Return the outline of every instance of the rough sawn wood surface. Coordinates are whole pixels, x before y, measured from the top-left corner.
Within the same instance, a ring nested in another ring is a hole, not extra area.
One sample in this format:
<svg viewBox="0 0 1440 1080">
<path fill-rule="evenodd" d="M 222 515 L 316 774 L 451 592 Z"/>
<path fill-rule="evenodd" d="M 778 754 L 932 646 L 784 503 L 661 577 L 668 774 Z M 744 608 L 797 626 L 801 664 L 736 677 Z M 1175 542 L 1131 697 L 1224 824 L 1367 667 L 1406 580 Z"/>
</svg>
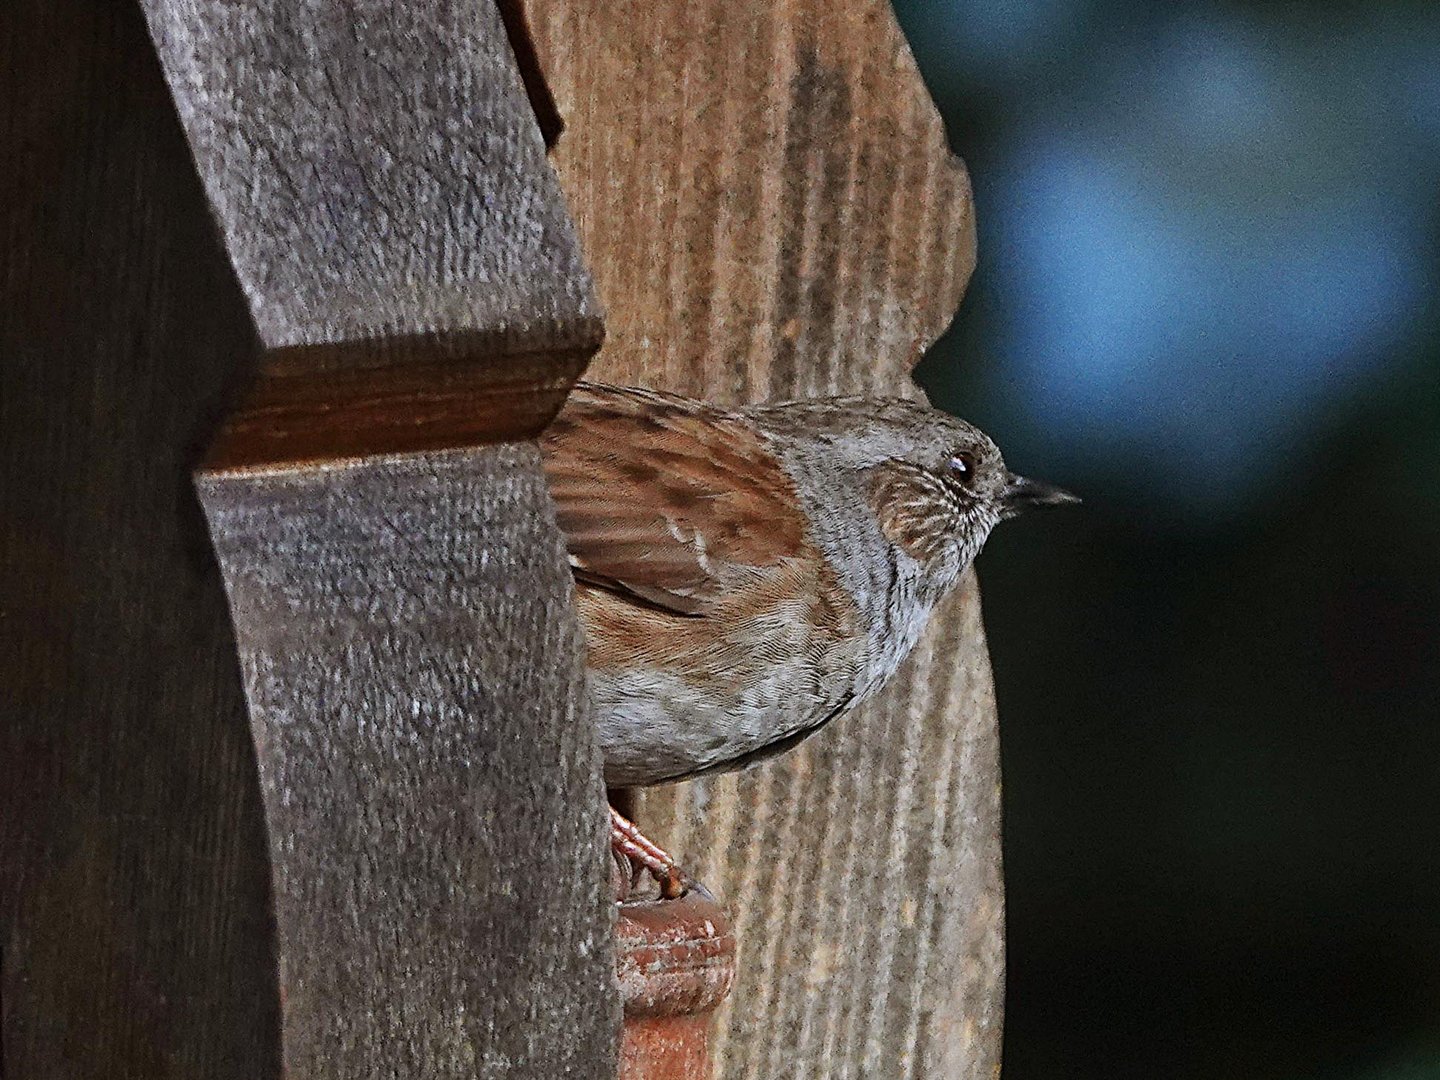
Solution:
<svg viewBox="0 0 1440 1080">
<path fill-rule="evenodd" d="M 198 483 L 230 601 L 266 809 L 274 883 L 285 1074 L 310 1080 L 392 1077 L 603 1080 L 614 1074 L 620 1010 L 614 974 L 599 751 L 583 690 L 583 653 L 567 564 L 533 439 L 599 341 L 598 304 L 496 5 L 458 0 L 144 1 L 158 49 L 211 204 L 267 352 L 259 382 Z"/>
</svg>

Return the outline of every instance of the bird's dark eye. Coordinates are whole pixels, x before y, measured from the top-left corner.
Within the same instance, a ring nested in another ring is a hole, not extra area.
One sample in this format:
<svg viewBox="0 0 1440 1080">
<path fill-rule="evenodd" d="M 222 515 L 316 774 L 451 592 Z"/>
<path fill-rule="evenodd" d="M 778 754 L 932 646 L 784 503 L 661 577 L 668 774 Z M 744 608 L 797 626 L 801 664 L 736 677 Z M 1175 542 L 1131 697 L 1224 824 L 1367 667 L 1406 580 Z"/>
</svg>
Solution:
<svg viewBox="0 0 1440 1080">
<path fill-rule="evenodd" d="M 969 454 L 964 452 L 957 452 L 949 459 L 949 468 L 952 473 L 963 479 L 968 479 L 973 476 L 975 464 L 973 457 Z"/>
</svg>

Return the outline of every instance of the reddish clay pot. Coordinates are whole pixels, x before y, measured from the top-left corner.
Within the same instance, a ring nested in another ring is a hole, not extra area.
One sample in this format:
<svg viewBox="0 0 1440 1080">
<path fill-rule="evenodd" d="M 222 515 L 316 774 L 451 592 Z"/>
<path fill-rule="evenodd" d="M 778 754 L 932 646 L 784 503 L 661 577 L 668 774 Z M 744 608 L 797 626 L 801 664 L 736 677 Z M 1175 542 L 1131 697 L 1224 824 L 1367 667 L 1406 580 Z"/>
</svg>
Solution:
<svg viewBox="0 0 1440 1080">
<path fill-rule="evenodd" d="M 619 1080 L 710 1080 L 709 1032 L 714 1010 L 728 993 L 735 973 L 735 942 L 723 912 L 713 901 L 693 891 L 678 899 L 620 903 L 616 932 L 617 970 L 624 1008 Z"/>
</svg>

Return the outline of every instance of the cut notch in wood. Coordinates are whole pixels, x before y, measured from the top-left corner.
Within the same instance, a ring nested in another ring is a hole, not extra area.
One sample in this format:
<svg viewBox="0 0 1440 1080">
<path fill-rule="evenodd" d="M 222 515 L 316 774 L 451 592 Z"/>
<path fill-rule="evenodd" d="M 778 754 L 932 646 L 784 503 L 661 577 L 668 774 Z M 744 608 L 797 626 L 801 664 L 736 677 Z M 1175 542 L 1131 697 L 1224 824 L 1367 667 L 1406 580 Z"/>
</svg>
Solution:
<svg viewBox="0 0 1440 1080">
<path fill-rule="evenodd" d="M 274 350 L 266 355 L 262 371 L 220 431 L 199 471 L 210 474 L 306 466 L 362 457 L 450 449 L 532 439 L 551 421 L 600 343 L 602 331 L 597 321 L 580 344 L 533 351 L 500 351 L 477 335 L 430 336 L 376 344 L 303 347 Z M 414 355 L 418 359 L 381 366 L 356 361 L 356 352 Z"/>
</svg>

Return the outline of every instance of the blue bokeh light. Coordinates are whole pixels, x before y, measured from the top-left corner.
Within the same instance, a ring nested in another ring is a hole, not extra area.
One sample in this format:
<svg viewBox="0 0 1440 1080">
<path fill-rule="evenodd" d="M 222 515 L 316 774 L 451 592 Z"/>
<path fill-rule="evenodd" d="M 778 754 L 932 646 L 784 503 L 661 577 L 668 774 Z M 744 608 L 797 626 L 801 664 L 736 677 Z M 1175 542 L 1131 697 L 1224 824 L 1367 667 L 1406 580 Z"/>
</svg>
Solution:
<svg viewBox="0 0 1440 1080">
<path fill-rule="evenodd" d="M 983 252 L 1000 321 L 993 338 L 997 377 L 982 387 L 1041 459 L 1059 457 L 1134 474 L 1148 498 L 1207 515 L 1237 509 L 1306 461 L 1333 410 L 1385 379 L 1425 320 L 1431 285 L 1435 193 L 1440 161 L 1434 103 L 1440 95 L 1440 42 L 1398 24 L 1330 26 L 1321 46 L 1276 28 L 1178 15 L 1122 37 L 1106 52 L 1104 78 L 1087 75 L 1088 95 L 1067 95 L 1064 83 L 1032 89 L 1040 103 L 976 178 Z M 1396 40 L 1408 61 L 1395 71 Z"/>
</svg>

